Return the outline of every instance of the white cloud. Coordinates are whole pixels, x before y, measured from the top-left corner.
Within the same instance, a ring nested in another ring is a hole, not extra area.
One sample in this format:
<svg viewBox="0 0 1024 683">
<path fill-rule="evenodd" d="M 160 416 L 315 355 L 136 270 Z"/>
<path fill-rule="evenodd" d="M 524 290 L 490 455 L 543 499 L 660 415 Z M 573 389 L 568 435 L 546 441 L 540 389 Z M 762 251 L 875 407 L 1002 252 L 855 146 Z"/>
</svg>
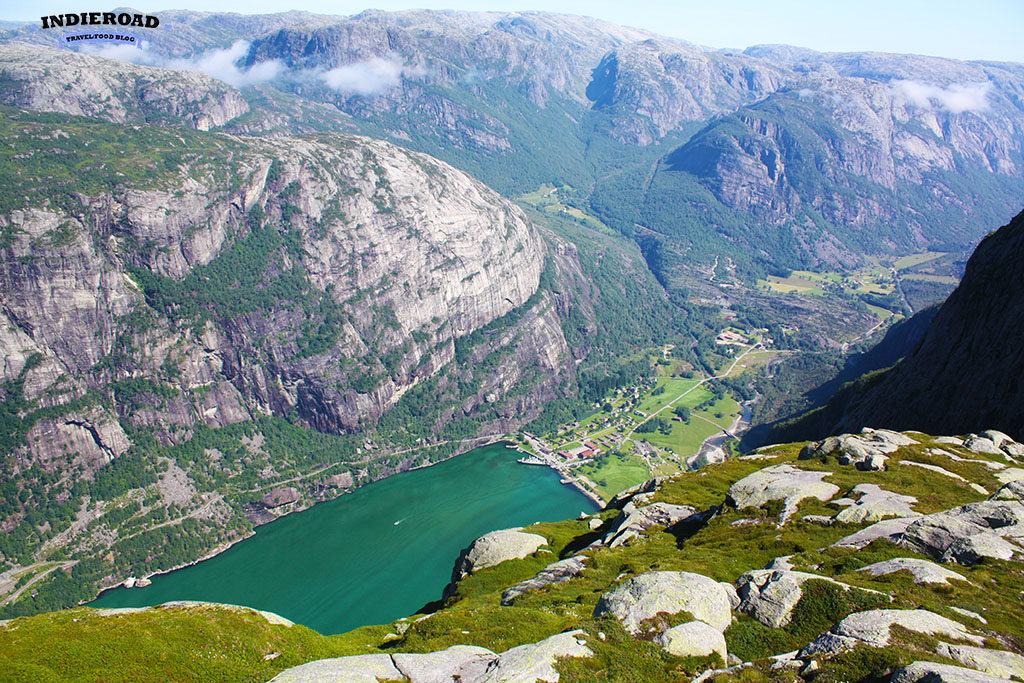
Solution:
<svg viewBox="0 0 1024 683">
<path fill-rule="evenodd" d="M 149 44 L 144 42 L 138 47 L 116 44 L 86 45 L 82 46 L 82 52 L 98 56 L 150 66 L 157 66 L 170 69 L 198 71 L 238 88 L 271 80 L 282 74 L 284 68 L 280 60 L 271 60 L 258 63 L 247 69 L 240 68 L 237 62 L 247 54 L 250 45 L 248 41 L 241 40 L 234 42 L 230 48 L 213 50 L 205 53 L 194 59 L 167 58 L 149 51 Z"/>
<path fill-rule="evenodd" d="M 318 76 L 328 87 L 339 92 L 366 95 L 375 94 L 394 87 L 399 84 L 404 71 L 403 67 L 397 62 L 380 58 L 374 58 L 366 61 L 353 63 L 341 66 L 322 73 Z"/>
<path fill-rule="evenodd" d="M 902 93 L 910 103 L 925 109 L 932 109 L 934 105 L 956 114 L 971 111 L 986 111 L 989 107 L 987 96 L 992 87 L 990 82 L 967 84 L 953 84 L 946 88 L 910 80 L 894 80 L 892 84 L 897 92 Z"/>
</svg>

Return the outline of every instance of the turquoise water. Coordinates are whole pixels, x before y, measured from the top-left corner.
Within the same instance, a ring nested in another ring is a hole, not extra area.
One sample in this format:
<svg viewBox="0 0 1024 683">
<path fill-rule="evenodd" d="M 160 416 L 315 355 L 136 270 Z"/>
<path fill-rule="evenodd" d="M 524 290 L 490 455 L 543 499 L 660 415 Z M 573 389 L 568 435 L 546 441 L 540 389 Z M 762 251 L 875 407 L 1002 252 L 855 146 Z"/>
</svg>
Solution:
<svg viewBox="0 0 1024 683">
<path fill-rule="evenodd" d="M 459 551 L 478 536 L 495 529 L 563 519 L 596 509 L 593 503 L 573 488 L 559 484 L 559 476 L 548 468 L 518 464 L 516 451 L 495 443 L 427 468 L 403 473 L 258 528 L 255 536 L 202 563 L 154 578 L 150 587 L 107 591 L 90 605 L 96 607 L 129 607 L 153 605 L 172 600 L 198 600 L 244 605 L 271 611 L 328 635 L 364 625 L 382 623 L 414 613 L 418 608 L 440 597 Z"/>
</svg>

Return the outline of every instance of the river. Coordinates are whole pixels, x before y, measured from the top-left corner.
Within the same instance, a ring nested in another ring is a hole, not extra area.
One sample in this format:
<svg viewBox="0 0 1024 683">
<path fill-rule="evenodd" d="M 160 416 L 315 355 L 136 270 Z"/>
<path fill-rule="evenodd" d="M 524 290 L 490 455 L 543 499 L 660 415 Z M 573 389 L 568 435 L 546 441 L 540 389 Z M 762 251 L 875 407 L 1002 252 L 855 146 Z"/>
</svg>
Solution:
<svg viewBox="0 0 1024 683">
<path fill-rule="evenodd" d="M 426 468 L 403 473 L 366 486 L 341 497 L 257 528 L 256 535 L 208 560 L 165 575 L 154 576 L 149 587 L 106 591 L 90 607 L 137 607 L 177 600 L 198 600 L 243 605 L 273 612 L 325 634 L 342 633 L 362 625 L 382 623 L 407 615 L 441 596 L 459 552 L 478 536 L 495 529 L 526 525 L 538 521 L 556 521 L 596 510 L 594 504 L 574 488 L 560 484 L 558 474 L 548 468 L 517 464 L 519 453 L 501 444 L 492 444 Z"/>
</svg>

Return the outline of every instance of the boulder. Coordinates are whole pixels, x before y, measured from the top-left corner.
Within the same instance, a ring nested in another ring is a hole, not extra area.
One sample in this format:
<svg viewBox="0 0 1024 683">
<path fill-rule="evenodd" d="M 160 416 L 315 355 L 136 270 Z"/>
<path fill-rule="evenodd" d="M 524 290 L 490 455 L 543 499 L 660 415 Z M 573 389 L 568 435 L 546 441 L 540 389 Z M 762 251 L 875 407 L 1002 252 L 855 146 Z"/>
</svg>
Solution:
<svg viewBox="0 0 1024 683">
<path fill-rule="evenodd" d="M 504 591 L 501 598 L 501 605 L 511 605 L 517 597 L 529 591 L 538 590 L 546 586 L 565 582 L 577 576 L 585 567 L 586 556 L 575 556 L 550 564 L 533 577 L 518 583 Z"/>
<path fill-rule="evenodd" d="M 1003 484 L 1010 483 L 1016 481 L 1024 480 L 1024 469 L 1018 468 L 1007 468 L 995 473 L 995 477 Z"/>
<path fill-rule="evenodd" d="M 726 594 L 732 609 L 737 609 L 741 601 L 737 591 L 733 584 L 724 582 L 719 582 L 719 585 L 722 587 Z"/>
<path fill-rule="evenodd" d="M 970 669 L 940 663 L 919 661 L 897 670 L 890 679 L 890 683 L 1004 683 L 1006 679 L 1004 678 L 983 673 Z"/>
<path fill-rule="evenodd" d="M 609 530 L 600 541 L 595 542 L 592 546 L 618 547 L 639 536 L 646 530 L 656 525 L 669 527 L 681 521 L 694 517 L 699 514 L 695 507 L 675 505 L 659 502 L 637 508 L 632 500 L 625 504 Z"/>
<path fill-rule="evenodd" d="M 901 518 L 883 520 L 843 538 L 831 545 L 835 547 L 841 547 L 859 549 L 865 547 L 875 540 L 882 538 L 895 542 L 900 538 L 908 526 L 921 517 L 905 517 Z"/>
<path fill-rule="evenodd" d="M 702 621 L 691 621 L 671 628 L 656 637 L 655 642 L 660 645 L 671 655 L 687 657 L 691 656 L 700 657 L 718 654 L 721 658 L 723 664 L 727 662 L 728 656 L 726 642 L 723 633 Z"/>
<path fill-rule="evenodd" d="M 997 444 L 990 439 L 979 435 L 968 435 L 967 439 L 963 442 L 963 447 L 973 452 L 981 454 L 1001 455 L 1002 451 Z"/>
<path fill-rule="evenodd" d="M 1024 502 L 1024 480 L 1015 480 L 1003 485 L 989 500 L 1012 500 Z"/>
<path fill-rule="evenodd" d="M 674 614 L 684 611 L 722 632 L 730 625 L 732 617 L 729 597 L 724 589 L 714 580 L 702 575 L 688 572 L 656 571 L 645 573 L 627 580 L 600 598 L 594 612 L 594 616 L 609 613 L 619 620 L 627 630 L 636 635 L 640 632 L 640 623 L 661 613 Z"/>
<path fill-rule="evenodd" d="M 973 669 L 1008 679 L 1012 677 L 1024 679 L 1024 656 L 1010 652 L 959 644 L 940 643 L 937 649 L 937 653 Z"/>
<path fill-rule="evenodd" d="M 747 614 L 764 625 L 774 628 L 778 628 L 789 624 L 792 618 L 792 611 L 802 595 L 802 583 L 812 579 L 826 581 L 845 590 L 855 590 L 874 594 L 881 598 L 888 600 L 888 596 L 878 592 L 854 587 L 827 577 L 798 571 L 765 569 L 746 572 L 737 579 L 737 593 L 741 600 L 737 610 Z"/>
<path fill-rule="evenodd" d="M 830 629 L 827 633 L 821 635 L 801 650 L 800 657 L 805 658 L 818 653 L 833 654 L 862 643 L 872 647 L 883 647 L 889 644 L 891 626 L 897 625 L 912 631 L 928 635 L 937 635 L 982 644 L 984 639 L 970 634 L 962 624 L 926 610 L 881 609 L 858 612 L 847 616 Z"/>
<path fill-rule="evenodd" d="M 915 583 L 946 583 L 951 579 L 967 581 L 962 575 L 952 571 L 926 560 L 911 558 L 898 558 L 876 563 L 858 569 L 874 576 L 879 576 L 906 570 L 912 575 Z"/>
<path fill-rule="evenodd" d="M 877 430 L 866 428 L 859 434 L 846 434 L 827 438 L 821 441 L 809 443 L 801 451 L 798 457 L 802 460 L 806 459 L 836 457 L 841 465 L 853 465 L 858 469 L 866 471 L 877 471 L 885 468 L 886 456 L 902 446 L 917 444 L 917 441 L 901 433 L 883 429 Z"/>
<path fill-rule="evenodd" d="M 771 500 L 784 500 L 784 506 L 779 524 L 784 522 L 795 512 L 800 501 L 806 498 L 815 498 L 823 502 L 829 500 L 839 492 L 839 486 L 821 481 L 831 473 L 804 470 L 789 464 L 782 464 L 768 467 L 753 473 L 734 483 L 728 490 L 727 497 L 737 508 L 760 507 Z"/>
<path fill-rule="evenodd" d="M 523 532 L 518 528 L 492 531 L 478 538 L 459 555 L 453 574 L 453 583 L 478 570 L 495 565 L 507 560 L 524 558 L 535 552 L 542 546 L 547 544 L 547 539 L 537 534 Z"/>
<path fill-rule="evenodd" d="M 516 647 L 501 653 L 480 677 L 462 677 L 462 683 L 502 683 L 524 681 L 536 681 L 555 682 L 559 680 L 559 673 L 553 668 L 558 657 L 591 657 L 593 653 L 582 640 L 583 630 L 576 630 L 555 635 L 536 643 Z"/>
<path fill-rule="evenodd" d="M 496 654 L 484 648 L 464 645 L 456 645 L 442 651 L 422 654 L 410 654 L 400 653 L 392 655 L 392 661 L 402 676 L 416 683 L 450 683 L 454 680 L 470 680 L 472 675 L 480 675 L 499 658 Z"/>
<path fill-rule="evenodd" d="M 370 654 L 335 658 L 312 661 L 283 671 L 273 678 L 270 683 L 378 683 L 382 680 L 400 680 L 405 677 L 395 666 L 390 655 L 384 654 Z"/>
<path fill-rule="evenodd" d="M 1010 559 L 1015 555 L 1024 551 L 1014 543 L 1007 541 L 1006 537 L 1018 539 L 1024 529 L 1024 503 L 1011 500 L 987 500 L 920 517 L 909 524 L 897 541 L 900 545 L 940 559 L 945 562 L 954 561 L 964 564 L 974 564 L 982 557 L 995 557 L 1001 559 Z"/>
<path fill-rule="evenodd" d="M 911 505 L 917 502 L 916 498 L 887 491 L 874 484 L 858 484 L 852 491 L 852 494 L 859 494 L 859 499 L 834 516 L 836 522 L 849 523 L 876 522 L 886 518 L 895 517 L 899 518 L 920 515 L 912 509 Z"/>
<path fill-rule="evenodd" d="M 268 508 L 274 508 L 295 502 L 299 499 L 299 491 L 293 487 L 275 487 L 268 492 L 261 500 L 262 505 Z"/>
</svg>

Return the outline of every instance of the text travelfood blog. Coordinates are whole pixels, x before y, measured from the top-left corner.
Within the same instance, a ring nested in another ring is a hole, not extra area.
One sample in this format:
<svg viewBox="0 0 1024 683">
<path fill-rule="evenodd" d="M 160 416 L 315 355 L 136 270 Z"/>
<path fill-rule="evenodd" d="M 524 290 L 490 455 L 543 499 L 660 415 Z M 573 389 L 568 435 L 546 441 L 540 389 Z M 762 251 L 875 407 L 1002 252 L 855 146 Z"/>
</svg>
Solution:
<svg viewBox="0 0 1024 683">
<path fill-rule="evenodd" d="M 41 17 L 43 29 L 62 27 L 98 25 L 108 25 L 131 26 L 150 28 L 157 28 L 160 22 L 157 16 L 137 14 L 106 12 L 81 12 L 47 16 Z"/>
</svg>

